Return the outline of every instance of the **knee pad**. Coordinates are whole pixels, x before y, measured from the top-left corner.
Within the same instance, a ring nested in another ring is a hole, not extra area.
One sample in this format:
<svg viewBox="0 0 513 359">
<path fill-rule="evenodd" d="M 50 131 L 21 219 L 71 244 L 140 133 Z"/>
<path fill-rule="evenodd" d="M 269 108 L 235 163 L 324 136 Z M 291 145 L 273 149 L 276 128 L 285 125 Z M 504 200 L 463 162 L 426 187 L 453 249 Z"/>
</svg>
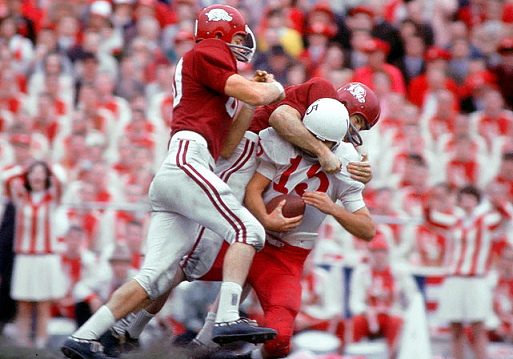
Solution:
<svg viewBox="0 0 513 359">
<path fill-rule="evenodd" d="M 247 232 L 247 238 L 246 243 L 254 247 L 258 252 L 264 247 L 265 241 L 265 236 L 266 236 L 264 227 L 260 223 L 256 218 L 252 218 L 252 220 L 245 223 Z"/>
</svg>

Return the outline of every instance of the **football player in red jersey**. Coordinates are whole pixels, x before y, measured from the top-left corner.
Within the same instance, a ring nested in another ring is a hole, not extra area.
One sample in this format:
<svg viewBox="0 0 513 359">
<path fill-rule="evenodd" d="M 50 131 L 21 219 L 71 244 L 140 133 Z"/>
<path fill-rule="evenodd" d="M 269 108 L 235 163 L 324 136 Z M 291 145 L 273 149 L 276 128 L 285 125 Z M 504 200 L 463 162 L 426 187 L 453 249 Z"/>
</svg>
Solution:
<svg viewBox="0 0 513 359">
<path fill-rule="evenodd" d="M 67 357 L 104 358 L 103 348 L 98 340 L 115 322 L 163 294 L 170 288 L 181 257 L 191 251 L 194 243 L 189 234 L 199 224 L 214 231 L 231 244 L 226 256 L 220 298 L 220 305 L 214 330 L 217 337 L 230 341 L 243 340 L 257 342 L 269 340 L 276 335 L 275 330 L 255 327 L 239 317 L 239 305 L 240 295 L 255 252 L 263 247 L 265 240 L 264 229 L 248 210 L 243 207 L 226 184 L 212 170 L 232 127 L 237 128 L 237 122 L 250 123 L 243 118 L 253 115 L 251 107 L 276 102 L 284 98 L 284 88 L 265 73 L 257 74 L 251 82 L 237 74 L 236 60 L 247 61 L 251 58 L 255 43 L 253 38 L 252 47 L 244 46 L 244 39 L 252 34 L 244 18 L 238 10 L 226 5 L 213 5 L 201 10 L 197 17 L 195 38 L 198 43 L 177 63 L 173 87 L 173 121 L 168 154 L 151 184 L 149 195 L 152 211 L 148 239 L 148 251 L 142 268 L 134 278 L 114 292 L 107 304 L 103 306 L 81 327 L 66 340 L 61 350 Z M 238 103 L 237 99 L 247 104 L 234 119 Z"/>
</svg>

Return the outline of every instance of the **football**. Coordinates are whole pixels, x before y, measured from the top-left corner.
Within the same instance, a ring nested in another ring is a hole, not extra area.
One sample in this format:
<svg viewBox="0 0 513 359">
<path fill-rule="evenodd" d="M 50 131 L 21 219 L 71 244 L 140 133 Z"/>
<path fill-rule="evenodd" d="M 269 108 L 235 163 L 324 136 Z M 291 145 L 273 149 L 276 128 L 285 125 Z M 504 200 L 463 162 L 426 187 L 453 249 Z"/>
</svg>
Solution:
<svg viewBox="0 0 513 359">
<path fill-rule="evenodd" d="M 289 218 L 297 216 L 304 214 L 306 205 L 302 198 L 296 195 L 290 194 L 283 194 L 285 195 L 280 195 L 271 199 L 266 205 L 267 213 L 271 213 L 278 205 L 285 198 L 286 202 L 282 209 L 282 214 L 283 212 L 284 217 Z"/>
</svg>

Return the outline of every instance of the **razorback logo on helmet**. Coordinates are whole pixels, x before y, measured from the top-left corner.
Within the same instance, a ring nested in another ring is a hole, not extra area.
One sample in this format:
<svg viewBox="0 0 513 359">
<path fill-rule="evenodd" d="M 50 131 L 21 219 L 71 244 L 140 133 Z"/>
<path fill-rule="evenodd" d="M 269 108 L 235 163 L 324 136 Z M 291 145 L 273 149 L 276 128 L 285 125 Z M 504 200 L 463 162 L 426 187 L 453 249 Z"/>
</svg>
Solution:
<svg viewBox="0 0 513 359">
<path fill-rule="evenodd" d="M 364 103 L 365 102 L 366 94 L 366 90 L 359 84 L 358 84 L 354 83 L 356 84 L 351 84 L 348 89 L 348 93 L 349 91 L 360 103 Z"/>
<path fill-rule="evenodd" d="M 218 9 L 213 9 L 206 13 L 207 16 L 209 21 L 232 21 L 233 18 L 229 15 L 227 11 L 223 9 L 217 8 Z"/>
</svg>

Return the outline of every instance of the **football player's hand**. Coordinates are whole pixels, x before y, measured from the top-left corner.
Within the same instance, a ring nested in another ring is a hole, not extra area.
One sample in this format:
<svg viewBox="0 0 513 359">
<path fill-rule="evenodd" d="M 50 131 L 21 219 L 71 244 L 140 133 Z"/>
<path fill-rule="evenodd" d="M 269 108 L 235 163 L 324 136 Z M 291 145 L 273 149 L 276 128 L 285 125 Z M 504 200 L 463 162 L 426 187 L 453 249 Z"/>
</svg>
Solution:
<svg viewBox="0 0 513 359">
<path fill-rule="evenodd" d="M 253 77 L 251 80 L 251 81 L 256 82 L 270 82 L 274 81 L 274 76 L 271 74 L 269 74 L 265 71 L 261 70 L 257 70 L 253 76 Z"/>
<path fill-rule="evenodd" d="M 281 233 L 287 233 L 295 229 L 301 222 L 303 215 L 289 218 L 284 217 L 282 209 L 286 202 L 286 200 L 282 200 L 276 207 L 273 211 L 265 216 L 264 217 L 263 226 L 268 230 Z"/>
<path fill-rule="evenodd" d="M 334 212 L 336 204 L 333 201 L 326 193 L 317 191 L 306 191 L 302 197 L 306 204 L 310 205 L 316 208 L 325 214 L 332 215 Z"/>
<path fill-rule="evenodd" d="M 321 166 L 324 172 L 328 174 L 332 174 L 340 172 L 341 168 L 342 168 L 342 164 L 338 157 L 332 152 L 330 151 L 326 151 L 326 152 L 319 156 L 318 157 Z"/>
<path fill-rule="evenodd" d="M 350 162 L 347 166 L 347 171 L 351 174 L 351 178 L 357 181 L 361 182 L 365 184 L 369 182 L 372 178 L 372 171 L 370 163 L 367 160 L 367 155 L 362 155 L 362 162 Z"/>
</svg>

